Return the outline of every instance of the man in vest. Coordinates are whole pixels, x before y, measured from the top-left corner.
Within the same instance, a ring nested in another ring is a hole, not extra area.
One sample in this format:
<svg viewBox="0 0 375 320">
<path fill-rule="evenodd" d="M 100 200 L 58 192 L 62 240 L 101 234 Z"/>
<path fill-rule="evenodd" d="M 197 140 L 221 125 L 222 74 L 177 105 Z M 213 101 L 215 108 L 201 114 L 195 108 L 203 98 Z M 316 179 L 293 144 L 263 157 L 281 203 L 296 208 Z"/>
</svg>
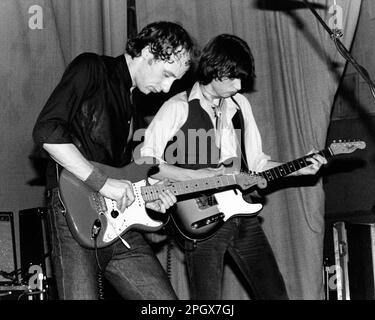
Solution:
<svg viewBox="0 0 375 320">
<path fill-rule="evenodd" d="M 140 150 L 141 156 L 152 156 L 160 161 L 159 171 L 154 177 L 158 179 L 168 178 L 173 181 L 182 181 L 216 176 L 243 169 L 259 172 L 280 165 L 262 152 L 262 141 L 248 100 L 239 91 L 250 88 L 255 77 L 253 56 L 249 47 L 245 41 L 233 35 L 223 34 L 212 39 L 202 50 L 197 70 L 197 81 L 191 89 L 186 92 L 181 92 L 164 103 L 147 129 L 144 142 Z M 238 266 L 251 289 L 251 296 L 255 299 L 288 299 L 285 284 L 266 236 L 256 216 L 250 217 L 235 217 L 229 220 L 211 237 L 207 240 L 199 242 L 185 253 L 190 285 L 190 297 L 195 300 L 222 299 L 222 281 L 224 265 L 224 256 L 227 251 Z M 326 159 L 319 155 L 312 155 L 308 160 L 312 164 L 295 172 L 294 175 L 315 174 L 322 165 L 326 163 Z M 238 159 L 231 168 L 224 164 L 230 159 Z M 206 144 L 201 145 L 205 138 Z"/>
</svg>

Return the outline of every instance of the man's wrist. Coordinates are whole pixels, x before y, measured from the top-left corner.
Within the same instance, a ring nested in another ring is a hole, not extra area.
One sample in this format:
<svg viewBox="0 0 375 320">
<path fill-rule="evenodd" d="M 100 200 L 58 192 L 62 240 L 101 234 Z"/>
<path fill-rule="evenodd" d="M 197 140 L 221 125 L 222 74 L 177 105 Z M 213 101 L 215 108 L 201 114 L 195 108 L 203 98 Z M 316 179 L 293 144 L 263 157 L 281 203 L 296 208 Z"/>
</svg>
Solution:
<svg viewBox="0 0 375 320">
<path fill-rule="evenodd" d="M 99 168 L 96 167 L 95 166 L 90 174 L 84 182 L 87 185 L 91 188 L 96 191 L 98 191 L 103 187 L 106 182 L 108 178 L 109 177 L 103 173 Z"/>
</svg>

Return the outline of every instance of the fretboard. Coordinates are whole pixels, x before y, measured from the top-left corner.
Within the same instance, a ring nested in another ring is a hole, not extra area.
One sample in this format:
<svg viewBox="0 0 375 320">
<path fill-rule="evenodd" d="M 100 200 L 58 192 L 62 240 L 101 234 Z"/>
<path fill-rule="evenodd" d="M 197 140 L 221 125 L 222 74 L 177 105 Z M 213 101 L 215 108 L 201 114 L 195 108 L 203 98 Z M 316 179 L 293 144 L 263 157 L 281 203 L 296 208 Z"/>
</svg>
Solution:
<svg viewBox="0 0 375 320">
<path fill-rule="evenodd" d="M 267 182 L 273 181 L 283 177 L 310 165 L 312 163 L 306 160 L 306 159 L 311 157 L 314 154 L 310 154 L 292 161 L 285 163 L 281 165 L 259 173 L 257 173 L 267 180 Z M 332 156 L 332 153 L 328 147 L 316 153 L 328 158 Z"/>
<path fill-rule="evenodd" d="M 158 185 L 146 186 L 141 188 L 141 194 L 145 202 L 155 201 L 155 200 L 159 199 L 159 194 L 164 191 L 169 190 L 176 196 L 205 191 L 213 189 L 231 186 L 236 184 L 235 175 L 224 175 L 215 177 L 200 179 L 191 180 L 187 181 L 175 182 L 168 185 Z"/>
</svg>

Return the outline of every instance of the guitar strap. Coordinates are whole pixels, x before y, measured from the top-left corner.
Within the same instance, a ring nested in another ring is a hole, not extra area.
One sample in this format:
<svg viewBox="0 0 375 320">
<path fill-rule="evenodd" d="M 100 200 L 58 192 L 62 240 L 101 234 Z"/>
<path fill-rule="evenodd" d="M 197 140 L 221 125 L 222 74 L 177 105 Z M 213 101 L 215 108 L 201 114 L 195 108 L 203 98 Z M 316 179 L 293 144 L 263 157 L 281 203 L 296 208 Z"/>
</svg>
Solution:
<svg viewBox="0 0 375 320">
<path fill-rule="evenodd" d="M 235 130 L 237 137 L 237 141 L 241 142 L 240 148 L 241 162 L 241 171 L 249 171 L 249 170 L 246 157 L 245 142 L 244 132 L 245 128 L 244 125 L 244 120 L 242 112 L 240 107 L 236 100 L 232 97 L 231 96 L 232 101 L 238 106 L 237 111 L 233 117 L 232 120 L 233 126 Z"/>
</svg>

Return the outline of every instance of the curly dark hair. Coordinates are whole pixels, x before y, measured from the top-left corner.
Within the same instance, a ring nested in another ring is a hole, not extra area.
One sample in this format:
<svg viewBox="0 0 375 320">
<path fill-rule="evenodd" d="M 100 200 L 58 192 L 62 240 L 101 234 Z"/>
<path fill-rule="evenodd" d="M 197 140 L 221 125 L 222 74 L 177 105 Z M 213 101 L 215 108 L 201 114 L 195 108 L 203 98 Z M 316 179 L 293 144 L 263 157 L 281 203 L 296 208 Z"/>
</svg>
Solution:
<svg viewBox="0 0 375 320">
<path fill-rule="evenodd" d="M 254 59 L 251 51 L 247 43 L 242 39 L 234 35 L 226 34 L 221 34 L 212 39 L 202 50 L 197 69 L 197 77 L 199 82 L 204 85 L 209 84 L 213 79 L 220 80 L 227 78 L 236 78 L 242 80 L 242 91 L 249 90 L 253 87 L 253 83 L 256 76 L 255 73 Z"/>
<path fill-rule="evenodd" d="M 156 60 L 169 61 L 172 55 L 177 55 L 184 50 L 190 53 L 194 48 L 193 42 L 186 30 L 181 26 L 175 23 L 166 21 L 158 21 L 160 22 L 155 22 L 148 25 L 141 30 L 135 38 L 128 40 L 126 47 L 126 51 L 132 58 L 140 56 L 143 48 L 144 48 L 148 45 Z"/>
</svg>

